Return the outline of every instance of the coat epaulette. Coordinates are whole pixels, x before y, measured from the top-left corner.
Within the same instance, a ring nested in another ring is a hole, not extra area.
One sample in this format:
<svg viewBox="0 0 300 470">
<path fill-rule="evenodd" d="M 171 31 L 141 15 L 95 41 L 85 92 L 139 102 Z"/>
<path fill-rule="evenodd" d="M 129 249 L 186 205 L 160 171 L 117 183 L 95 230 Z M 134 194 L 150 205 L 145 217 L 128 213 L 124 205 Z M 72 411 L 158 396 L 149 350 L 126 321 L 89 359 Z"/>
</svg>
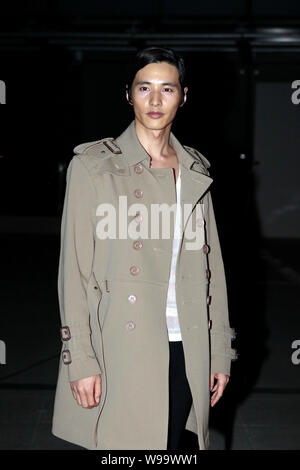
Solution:
<svg viewBox="0 0 300 470">
<path fill-rule="evenodd" d="M 121 150 L 115 142 L 113 137 L 108 137 L 100 140 L 83 143 L 77 146 L 73 149 L 73 153 L 78 154 L 99 155 L 103 156 L 106 154 L 121 154 L 122 152 Z"/>
<path fill-rule="evenodd" d="M 130 172 L 121 150 L 115 141 L 113 137 L 109 137 L 96 141 L 83 143 L 75 147 L 73 151 L 77 157 L 81 159 L 89 169 L 91 174 L 96 175 L 100 173 L 110 173 L 127 176 Z"/>
<path fill-rule="evenodd" d="M 184 145 L 183 146 L 184 148 L 195 157 L 196 157 L 197 160 L 200 161 L 205 168 L 209 168 L 211 166 L 209 160 L 205 157 L 197 150 L 194 148 Z"/>
</svg>

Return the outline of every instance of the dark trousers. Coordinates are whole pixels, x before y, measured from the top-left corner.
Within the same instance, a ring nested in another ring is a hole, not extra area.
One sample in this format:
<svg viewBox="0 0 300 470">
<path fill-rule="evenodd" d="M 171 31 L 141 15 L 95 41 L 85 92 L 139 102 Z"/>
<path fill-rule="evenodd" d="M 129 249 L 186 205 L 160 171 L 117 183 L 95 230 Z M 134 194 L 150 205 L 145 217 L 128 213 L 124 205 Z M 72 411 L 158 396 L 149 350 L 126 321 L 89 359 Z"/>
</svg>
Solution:
<svg viewBox="0 0 300 470">
<path fill-rule="evenodd" d="M 167 450 L 168 448 L 174 450 L 179 449 L 180 442 L 190 410 L 192 402 L 192 397 L 188 381 L 186 376 L 184 354 L 182 341 L 169 341 L 170 354 L 169 373 L 169 417 L 168 440 Z"/>
</svg>

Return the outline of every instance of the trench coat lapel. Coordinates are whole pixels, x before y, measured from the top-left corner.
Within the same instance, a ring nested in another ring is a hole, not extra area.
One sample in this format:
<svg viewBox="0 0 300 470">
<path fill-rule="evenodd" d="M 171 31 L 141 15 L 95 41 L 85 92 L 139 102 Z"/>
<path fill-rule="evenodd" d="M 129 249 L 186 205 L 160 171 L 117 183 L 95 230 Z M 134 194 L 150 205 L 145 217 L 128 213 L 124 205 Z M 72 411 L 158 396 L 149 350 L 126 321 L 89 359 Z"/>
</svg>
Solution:
<svg viewBox="0 0 300 470">
<path fill-rule="evenodd" d="M 186 150 L 172 132 L 170 132 L 170 144 L 174 149 L 177 155 L 178 160 L 181 166 L 181 211 L 185 206 L 184 213 L 184 217 L 182 229 L 184 231 L 190 215 L 195 205 L 203 196 L 213 181 L 211 177 L 205 174 L 206 170 L 199 160 Z M 134 119 L 127 128 L 115 141 L 120 148 L 126 159 L 130 168 L 139 163 L 143 162 L 146 168 L 150 168 L 150 157 L 138 139 L 135 128 L 135 122 Z M 167 174 L 163 170 L 159 176 L 163 177 Z M 133 171 L 132 167 L 129 172 Z"/>
</svg>

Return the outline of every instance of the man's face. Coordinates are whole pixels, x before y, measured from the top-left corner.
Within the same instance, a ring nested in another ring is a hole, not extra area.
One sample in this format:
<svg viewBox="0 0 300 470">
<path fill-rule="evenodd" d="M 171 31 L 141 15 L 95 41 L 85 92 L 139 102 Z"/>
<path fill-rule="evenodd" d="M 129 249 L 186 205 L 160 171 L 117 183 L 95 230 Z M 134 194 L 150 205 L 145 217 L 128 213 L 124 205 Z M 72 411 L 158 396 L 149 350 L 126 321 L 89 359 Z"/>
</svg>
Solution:
<svg viewBox="0 0 300 470">
<path fill-rule="evenodd" d="M 132 85 L 132 100 L 134 109 L 135 117 L 142 125 L 148 129 L 155 130 L 165 129 L 175 118 L 178 107 L 181 102 L 181 89 L 179 79 L 178 68 L 166 62 L 148 64 L 137 72 Z M 151 112 L 163 113 L 160 117 L 154 117 L 148 114 Z M 184 103 L 186 99 L 187 86 L 184 90 L 185 94 Z"/>
</svg>

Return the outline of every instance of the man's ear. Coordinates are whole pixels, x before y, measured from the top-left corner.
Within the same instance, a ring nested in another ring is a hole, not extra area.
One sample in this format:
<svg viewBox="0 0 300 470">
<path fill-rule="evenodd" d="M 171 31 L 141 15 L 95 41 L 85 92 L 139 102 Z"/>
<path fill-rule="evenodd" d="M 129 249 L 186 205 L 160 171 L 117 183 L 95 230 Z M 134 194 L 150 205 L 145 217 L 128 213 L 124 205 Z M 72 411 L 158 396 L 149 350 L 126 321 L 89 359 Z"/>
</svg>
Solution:
<svg viewBox="0 0 300 470">
<path fill-rule="evenodd" d="M 185 87 L 184 90 L 183 102 L 178 106 L 181 107 L 185 104 L 187 97 L 187 95 L 188 87 Z"/>
<path fill-rule="evenodd" d="M 128 85 L 126 85 L 126 98 L 128 102 L 128 103 L 132 105 L 132 103 L 129 98 Z"/>
<path fill-rule="evenodd" d="M 183 103 L 180 105 L 182 106 L 184 105 L 187 99 L 187 97 L 188 87 L 186 87 L 184 88 L 184 92 Z"/>
</svg>

